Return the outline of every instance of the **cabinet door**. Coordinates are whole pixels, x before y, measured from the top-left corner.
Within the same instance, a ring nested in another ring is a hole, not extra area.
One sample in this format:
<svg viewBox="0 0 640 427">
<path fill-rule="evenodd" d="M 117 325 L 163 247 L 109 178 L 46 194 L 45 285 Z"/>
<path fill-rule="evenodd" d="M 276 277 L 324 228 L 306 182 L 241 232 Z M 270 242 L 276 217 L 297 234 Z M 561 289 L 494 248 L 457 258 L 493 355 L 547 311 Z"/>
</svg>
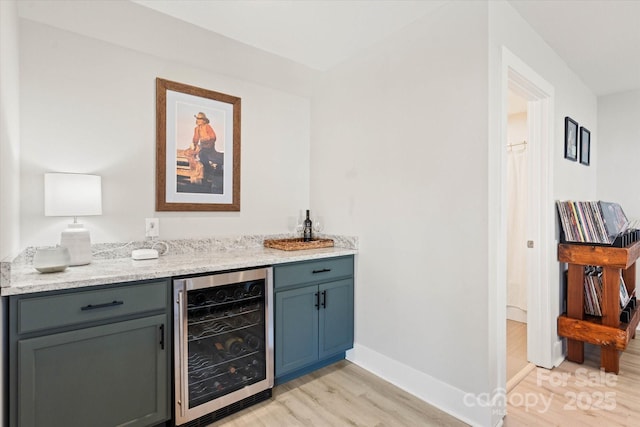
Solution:
<svg viewBox="0 0 640 427">
<path fill-rule="evenodd" d="M 292 290 L 277 292 L 275 300 L 275 373 L 277 377 L 314 362 L 318 357 L 318 311 L 316 307 L 317 299 L 317 285 Z"/>
<path fill-rule="evenodd" d="M 149 426 L 167 419 L 167 392 L 168 352 L 165 327 L 166 315 L 148 317 L 18 341 L 19 374 L 19 390 L 18 425 L 22 427 L 48 426 L 55 427 L 77 427 Z"/>
<path fill-rule="evenodd" d="M 347 279 L 319 285 L 322 305 L 319 314 L 319 359 L 323 359 L 330 356 L 343 352 L 353 347 L 353 333 L 354 327 L 353 312 L 353 279 Z"/>
</svg>

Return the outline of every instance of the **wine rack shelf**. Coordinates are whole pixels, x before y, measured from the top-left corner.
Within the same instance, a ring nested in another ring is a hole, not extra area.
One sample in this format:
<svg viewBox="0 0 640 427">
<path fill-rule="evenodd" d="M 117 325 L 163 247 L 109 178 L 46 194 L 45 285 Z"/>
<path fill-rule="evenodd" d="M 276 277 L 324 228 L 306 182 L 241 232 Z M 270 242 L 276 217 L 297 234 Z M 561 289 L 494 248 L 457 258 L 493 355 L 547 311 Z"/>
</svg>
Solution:
<svg viewBox="0 0 640 427">
<path fill-rule="evenodd" d="M 189 407 L 194 408 L 208 403 L 266 378 L 265 347 L 265 305 L 264 301 L 265 285 L 263 279 L 190 291 L 187 300 L 187 316 L 186 341 L 188 350 L 187 359 L 187 373 L 189 397 Z"/>
</svg>

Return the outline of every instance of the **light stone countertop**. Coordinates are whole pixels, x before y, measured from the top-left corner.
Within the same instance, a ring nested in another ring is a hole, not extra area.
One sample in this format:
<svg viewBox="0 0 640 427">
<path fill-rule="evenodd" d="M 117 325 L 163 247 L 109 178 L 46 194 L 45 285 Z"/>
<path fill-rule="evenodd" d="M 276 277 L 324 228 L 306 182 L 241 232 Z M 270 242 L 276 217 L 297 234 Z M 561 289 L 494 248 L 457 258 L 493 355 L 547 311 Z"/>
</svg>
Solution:
<svg viewBox="0 0 640 427">
<path fill-rule="evenodd" d="M 6 296 L 83 287 L 196 274 L 279 264 L 292 262 L 357 254 L 357 239 L 334 236 L 335 247 L 294 251 L 287 251 L 265 248 L 262 244 L 264 237 L 275 238 L 282 238 L 282 236 L 244 236 L 240 238 L 172 241 L 165 241 L 166 253 L 157 259 L 145 260 L 132 260 L 129 255 L 132 249 L 143 246 L 149 242 L 140 242 L 123 245 L 111 244 L 112 249 L 96 251 L 94 245 L 94 259 L 89 265 L 69 267 L 62 272 L 44 274 L 37 271 L 31 263 L 35 248 L 29 248 L 10 263 L 3 262 L 1 296 Z M 155 246 L 162 253 L 163 246 Z M 106 258 L 104 253 L 110 253 Z"/>
</svg>

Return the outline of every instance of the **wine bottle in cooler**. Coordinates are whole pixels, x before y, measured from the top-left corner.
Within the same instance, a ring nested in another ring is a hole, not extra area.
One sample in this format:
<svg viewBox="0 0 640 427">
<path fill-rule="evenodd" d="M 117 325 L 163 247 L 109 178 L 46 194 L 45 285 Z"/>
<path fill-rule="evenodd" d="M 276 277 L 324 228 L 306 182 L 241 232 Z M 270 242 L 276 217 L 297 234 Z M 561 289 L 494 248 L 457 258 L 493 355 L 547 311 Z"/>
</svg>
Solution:
<svg viewBox="0 0 640 427">
<path fill-rule="evenodd" d="M 189 303 L 188 316 L 190 319 L 199 320 L 203 319 L 209 312 L 208 308 L 206 308 L 207 300 L 206 295 L 202 292 L 198 292 L 193 297 L 189 294 Z"/>
<path fill-rule="evenodd" d="M 265 365 L 263 361 L 257 359 L 253 359 L 250 365 L 255 371 L 257 376 L 260 377 L 265 377 L 266 375 Z"/>
<path fill-rule="evenodd" d="M 252 283 L 248 286 L 247 293 L 249 296 L 254 297 L 262 295 L 262 285 L 259 283 Z"/>
<path fill-rule="evenodd" d="M 240 286 L 238 286 L 234 289 L 233 294 L 233 299 L 236 300 L 240 300 L 244 298 L 245 296 L 245 291 L 244 287 Z"/>
<path fill-rule="evenodd" d="M 255 311 L 247 312 L 244 316 L 244 318 L 249 325 L 255 325 L 259 324 L 263 316 L 262 312 L 258 310 L 253 310 Z"/>
<path fill-rule="evenodd" d="M 252 332 L 245 331 L 242 335 L 243 342 L 245 346 L 248 351 L 255 351 L 259 350 L 262 345 L 263 340 L 259 337 L 251 333 Z"/>
<path fill-rule="evenodd" d="M 312 240 L 312 222 L 310 218 L 310 211 L 306 209 L 306 218 L 303 223 L 303 241 L 308 242 Z"/>
<path fill-rule="evenodd" d="M 245 365 L 243 369 L 243 380 L 246 381 L 252 380 L 258 378 L 259 374 L 258 371 L 254 365 L 250 363 L 250 364 Z"/>
<path fill-rule="evenodd" d="M 237 336 L 233 336 L 226 340 L 224 347 L 227 353 L 233 356 L 237 356 L 241 354 L 244 350 L 244 346 L 243 339 Z"/>
<path fill-rule="evenodd" d="M 226 301 L 228 294 L 227 295 L 227 290 L 223 288 L 220 288 L 215 290 L 214 297 L 214 301 L 218 303 Z"/>
</svg>

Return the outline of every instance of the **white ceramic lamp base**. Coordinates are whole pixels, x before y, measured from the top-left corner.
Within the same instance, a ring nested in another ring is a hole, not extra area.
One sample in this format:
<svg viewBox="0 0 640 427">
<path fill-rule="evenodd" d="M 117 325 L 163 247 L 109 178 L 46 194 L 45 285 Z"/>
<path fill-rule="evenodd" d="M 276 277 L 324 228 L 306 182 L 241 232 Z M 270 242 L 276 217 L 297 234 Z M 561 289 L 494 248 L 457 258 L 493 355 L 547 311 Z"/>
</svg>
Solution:
<svg viewBox="0 0 640 427">
<path fill-rule="evenodd" d="M 91 263 L 92 257 L 90 237 L 89 231 L 81 223 L 71 223 L 61 234 L 61 241 L 60 246 L 65 247 L 68 249 L 70 257 L 70 266 L 85 265 Z"/>
</svg>

